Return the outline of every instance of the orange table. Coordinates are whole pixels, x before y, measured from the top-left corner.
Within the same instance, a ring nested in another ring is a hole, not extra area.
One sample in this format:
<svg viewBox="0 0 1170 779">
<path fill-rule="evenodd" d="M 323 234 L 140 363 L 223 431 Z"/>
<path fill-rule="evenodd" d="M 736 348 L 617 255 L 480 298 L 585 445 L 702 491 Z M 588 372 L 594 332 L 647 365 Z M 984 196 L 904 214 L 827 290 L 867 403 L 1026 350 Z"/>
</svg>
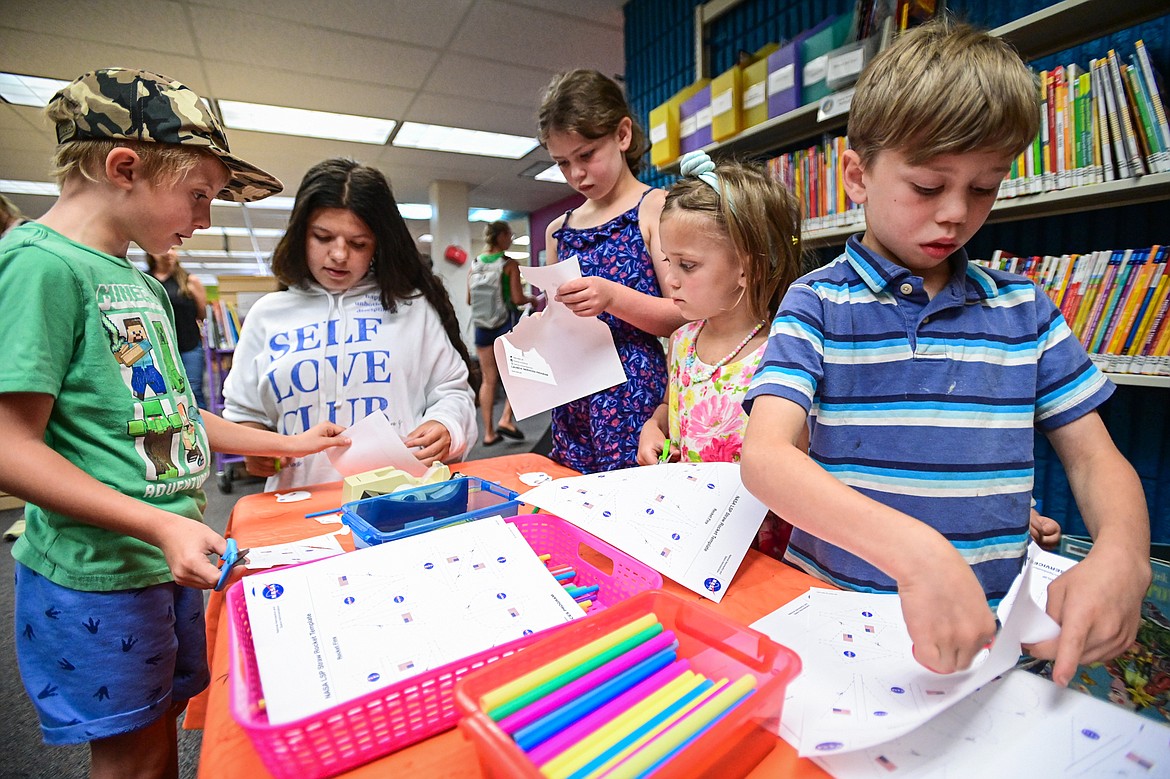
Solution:
<svg viewBox="0 0 1170 779">
<path fill-rule="evenodd" d="M 229 658 L 227 619 L 222 593 L 212 593 L 206 618 L 212 681 L 208 691 L 193 701 L 187 715 L 187 727 L 204 727 L 198 776 L 202 779 L 262 779 L 270 777 L 247 735 L 232 718 L 229 711 L 227 677 Z M 313 494 L 309 500 L 293 503 L 278 503 L 272 493 L 244 497 L 235 505 L 227 527 L 227 535 L 236 538 L 242 548 L 282 543 L 327 532 L 328 528 L 303 515 L 336 507 L 342 502 L 340 482 L 305 488 Z M 721 603 L 707 605 L 744 624 L 750 624 L 820 582 L 757 552 L 750 550 Z M 482 775 L 474 746 L 455 728 L 343 774 L 356 779 L 397 776 L 479 779 Z M 519 492 L 528 488 L 518 480 L 519 474 L 541 470 L 555 479 L 576 473 L 536 454 L 521 454 L 464 463 L 451 469 L 492 481 Z M 782 777 L 821 777 L 828 776 L 810 761 L 798 758 L 791 747 L 777 738 L 777 745 L 750 775 L 754 779 Z M 703 600 L 697 595 L 667 580 L 663 589 L 688 600 Z M 352 547 L 352 535 L 340 536 L 343 546 Z"/>
</svg>

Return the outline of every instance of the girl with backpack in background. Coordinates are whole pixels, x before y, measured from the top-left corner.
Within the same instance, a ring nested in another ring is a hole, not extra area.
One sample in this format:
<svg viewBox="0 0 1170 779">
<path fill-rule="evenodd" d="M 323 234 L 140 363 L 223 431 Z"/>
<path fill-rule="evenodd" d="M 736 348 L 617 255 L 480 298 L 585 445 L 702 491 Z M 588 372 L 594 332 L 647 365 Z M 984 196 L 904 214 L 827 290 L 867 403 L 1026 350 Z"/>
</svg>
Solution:
<svg viewBox="0 0 1170 779">
<path fill-rule="evenodd" d="M 511 331 L 519 318 L 521 306 L 536 301 L 524 292 L 517 261 L 504 254 L 512 243 L 512 231 L 507 221 L 493 221 L 484 230 L 485 251 L 474 259 L 468 275 L 468 303 L 471 307 L 475 342 L 482 375 L 478 398 L 483 427 L 482 445 L 491 446 L 501 441 L 501 436 L 522 441 L 525 434 L 514 425 L 512 407 L 506 397 L 499 422 L 493 426 L 494 406 L 499 373 L 494 351 L 495 339 Z"/>
</svg>

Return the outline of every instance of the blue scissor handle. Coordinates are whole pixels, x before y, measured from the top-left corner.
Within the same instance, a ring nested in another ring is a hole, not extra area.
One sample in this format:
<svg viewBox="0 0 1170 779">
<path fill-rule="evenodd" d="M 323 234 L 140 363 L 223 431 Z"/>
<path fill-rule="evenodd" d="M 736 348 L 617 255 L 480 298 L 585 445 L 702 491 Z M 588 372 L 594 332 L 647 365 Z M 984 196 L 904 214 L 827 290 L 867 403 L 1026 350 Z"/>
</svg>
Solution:
<svg viewBox="0 0 1170 779">
<path fill-rule="evenodd" d="M 221 558 L 220 574 L 217 583 L 214 588 L 215 591 L 222 591 L 227 582 L 232 569 L 239 559 L 238 549 L 238 545 L 234 537 L 227 539 L 227 548 Z"/>
</svg>

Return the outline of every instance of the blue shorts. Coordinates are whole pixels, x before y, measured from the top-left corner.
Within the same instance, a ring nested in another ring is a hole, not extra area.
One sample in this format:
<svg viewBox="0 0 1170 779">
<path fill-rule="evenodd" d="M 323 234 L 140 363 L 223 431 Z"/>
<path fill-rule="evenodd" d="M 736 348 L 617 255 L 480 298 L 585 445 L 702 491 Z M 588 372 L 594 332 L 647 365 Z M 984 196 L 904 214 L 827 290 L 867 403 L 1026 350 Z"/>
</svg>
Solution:
<svg viewBox="0 0 1170 779">
<path fill-rule="evenodd" d="M 139 589 L 104 592 L 87 592 L 61 587 L 18 562 L 15 566 L 15 603 L 16 653 L 23 684 L 38 714 L 45 743 L 55 745 L 87 742 L 141 729 L 166 714 L 173 701 L 185 701 L 204 689 L 209 681 L 202 591 L 167 583 Z"/>
<path fill-rule="evenodd" d="M 477 326 L 474 327 L 474 342 L 477 347 L 492 347 L 495 341 L 498 337 L 511 331 L 518 320 L 518 314 L 515 312 L 509 312 L 508 317 L 503 324 L 496 328 L 484 328 Z"/>
</svg>

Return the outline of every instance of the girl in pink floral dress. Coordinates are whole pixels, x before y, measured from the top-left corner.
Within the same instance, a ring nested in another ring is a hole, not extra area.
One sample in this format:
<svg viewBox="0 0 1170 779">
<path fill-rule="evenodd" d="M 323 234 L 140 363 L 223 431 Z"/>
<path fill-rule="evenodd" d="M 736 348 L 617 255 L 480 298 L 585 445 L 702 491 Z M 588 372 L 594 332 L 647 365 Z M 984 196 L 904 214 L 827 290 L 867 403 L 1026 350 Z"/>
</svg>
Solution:
<svg viewBox="0 0 1170 779">
<path fill-rule="evenodd" d="M 738 462 L 747 418 L 741 403 L 763 353 L 771 322 L 783 293 L 800 273 L 799 210 L 791 193 L 758 168 L 736 164 L 714 165 L 704 152 L 687 154 L 682 164 L 683 177 L 669 190 L 660 219 L 660 240 L 665 257 L 664 292 L 689 322 L 674 332 L 670 342 L 668 395 L 641 430 L 637 462 L 646 465 L 662 461 L 705 462 Z M 767 554 L 781 558 L 787 541 L 787 525 L 770 513 L 759 532 L 759 547 Z"/>
</svg>

